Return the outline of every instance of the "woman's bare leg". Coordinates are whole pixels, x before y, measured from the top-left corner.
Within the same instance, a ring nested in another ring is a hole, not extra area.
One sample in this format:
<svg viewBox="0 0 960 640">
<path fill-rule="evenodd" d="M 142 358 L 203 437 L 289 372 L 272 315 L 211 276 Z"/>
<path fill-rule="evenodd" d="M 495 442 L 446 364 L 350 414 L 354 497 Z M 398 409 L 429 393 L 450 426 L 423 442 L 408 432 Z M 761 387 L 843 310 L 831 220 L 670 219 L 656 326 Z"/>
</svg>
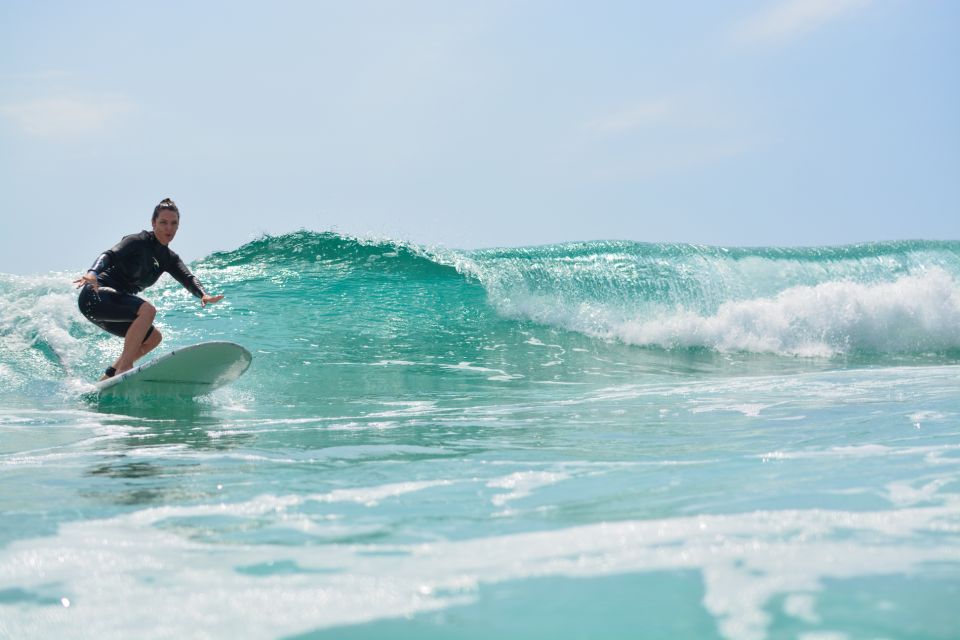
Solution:
<svg viewBox="0 0 960 640">
<path fill-rule="evenodd" d="M 142 357 L 157 347 L 162 342 L 162 334 L 155 326 L 154 329 L 142 344 L 137 359 Z M 111 365 L 115 370 L 119 365 L 120 359 L 119 358 Z M 111 376 L 103 375 L 100 380 L 105 380 Z"/>
<path fill-rule="evenodd" d="M 126 333 L 123 351 L 115 366 L 118 374 L 131 369 L 135 361 L 142 355 L 141 350 L 144 344 L 146 334 L 156 315 L 156 309 L 152 304 L 145 302 L 140 306 L 136 317 Z"/>
<path fill-rule="evenodd" d="M 154 329 L 142 344 L 137 359 L 141 358 L 159 345 L 162 340 L 162 335 L 158 329 L 155 326 Z"/>
</svg>

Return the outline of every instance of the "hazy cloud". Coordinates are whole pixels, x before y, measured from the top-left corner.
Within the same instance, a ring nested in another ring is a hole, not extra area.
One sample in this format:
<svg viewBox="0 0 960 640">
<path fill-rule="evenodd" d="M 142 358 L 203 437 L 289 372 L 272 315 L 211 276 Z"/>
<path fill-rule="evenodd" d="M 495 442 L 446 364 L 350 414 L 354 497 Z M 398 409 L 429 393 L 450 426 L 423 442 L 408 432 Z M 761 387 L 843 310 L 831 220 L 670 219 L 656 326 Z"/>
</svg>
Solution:
<svg viewBox="0 0 960 640">
<path fill-rule="evenodd" d="M 632 107 L 591 121 L 586 124 L 587 128 L 593 131 L 603 133 L 621 132 L 631 130 L 661 122 L 670 116 L 672 106 L 670 101 L 666 99 L 639 104 Z"/>
<path fill-rule="evenodd" d="M 583 126 L 590 135 L 580 152 L 590 158 L 590 175 L 598 179 L 632 179 L 690 170 L 752 153 L 766 145 L 766 139 L 755 130 L 752 122 L 745 122 L 745 115 L 703 89 L 639 103 L 588 122 Z"/>
<path fill-rule="evenodd" d="M 733 29 L 732 38 L 737 42 L 749 44 L 786 42 L 801 36 L 831 21 L 845 16 L 869 5 L 872 0 L 783 0 L 771 7 L 746 19 Z"/>
<path fill-rule="evenodd" d="M 122 96 L 110 94 L 97 96 L 76 96 L 36 99 L 12 104 L 0 105 L 0 115 L 11 122 L 25 134 L 42 137 L 78 137 L 102 134 L 123 117 L 134 109 L 133 103 Z"/>
</svg>

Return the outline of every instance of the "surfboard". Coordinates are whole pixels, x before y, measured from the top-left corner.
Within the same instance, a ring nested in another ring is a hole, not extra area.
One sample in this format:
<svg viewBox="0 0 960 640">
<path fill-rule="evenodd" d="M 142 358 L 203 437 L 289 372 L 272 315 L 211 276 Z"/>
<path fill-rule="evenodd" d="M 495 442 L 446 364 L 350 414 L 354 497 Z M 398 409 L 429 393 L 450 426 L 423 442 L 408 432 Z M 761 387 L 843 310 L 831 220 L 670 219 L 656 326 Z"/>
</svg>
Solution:
<svg viewBox="0 0 960 640">
<path fill-rule="evenodd" d="M 176 395 L 193 397 L 206 394 L 239 378 L 250 366 L 252 357 L 248 350 L 238 344 L 222 341 L 201 343 L 177 349 L 121 374 L 96 383 L 99 397 L 122 396 Z"/>
</svg>

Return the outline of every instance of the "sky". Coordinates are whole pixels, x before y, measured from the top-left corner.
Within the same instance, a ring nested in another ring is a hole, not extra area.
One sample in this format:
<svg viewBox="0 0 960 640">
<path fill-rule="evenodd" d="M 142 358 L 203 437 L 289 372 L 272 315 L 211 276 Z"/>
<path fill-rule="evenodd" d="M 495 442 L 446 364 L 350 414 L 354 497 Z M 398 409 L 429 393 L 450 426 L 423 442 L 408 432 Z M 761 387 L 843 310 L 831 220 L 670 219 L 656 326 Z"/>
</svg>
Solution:
<svg viewBox="0 0 960 640">
<path fill-rule="evenodd" d="M 0 272 L 24 274 L 80 270 L 123 235 L 148 227 L 153 205 L 167 195 L 181 205 L 181 230 L 172 247 L 189 261 L 254 239 L 304 228 L 459 248 L 529 245 L 600 239 L 739 245 L 822 245 L 897 239 L 960 239 L 960 3 L 950 0 L 738 0 L 687 2 L 529 0 L 130 2 L 3 0 L 0 11 Z"/>
</svg>

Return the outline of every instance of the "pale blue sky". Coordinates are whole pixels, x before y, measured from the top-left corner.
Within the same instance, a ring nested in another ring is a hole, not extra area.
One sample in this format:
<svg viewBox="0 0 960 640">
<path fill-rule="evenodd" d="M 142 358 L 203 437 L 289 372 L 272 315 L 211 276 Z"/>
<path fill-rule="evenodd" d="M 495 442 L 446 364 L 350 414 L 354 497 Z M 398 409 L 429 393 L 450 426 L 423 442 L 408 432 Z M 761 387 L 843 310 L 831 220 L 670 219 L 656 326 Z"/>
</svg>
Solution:
<svg viewBox="0 0 960 640">
<path fill-rule="evenodd" d="M 182 230 L 173 246 L 188 260 L 237 245 L 263 232 L 279 233 L 305 227 L 466 248 L 594 239 L 692 242 L 729 245 L 831 244 L 902 238 L 960 239 L 960 3 L 949 0 L 796 0 L 701 2 L 426 1 L 422 2 L 46 2 L 6 0 L 0 4 L 0 186 L 3 232 L 0 236 L 0 272 L 25 273 L 82 268 L 121 235 L 146 227 L 153 204 L 169 194 L 182 206 Z"/>
</svg>

